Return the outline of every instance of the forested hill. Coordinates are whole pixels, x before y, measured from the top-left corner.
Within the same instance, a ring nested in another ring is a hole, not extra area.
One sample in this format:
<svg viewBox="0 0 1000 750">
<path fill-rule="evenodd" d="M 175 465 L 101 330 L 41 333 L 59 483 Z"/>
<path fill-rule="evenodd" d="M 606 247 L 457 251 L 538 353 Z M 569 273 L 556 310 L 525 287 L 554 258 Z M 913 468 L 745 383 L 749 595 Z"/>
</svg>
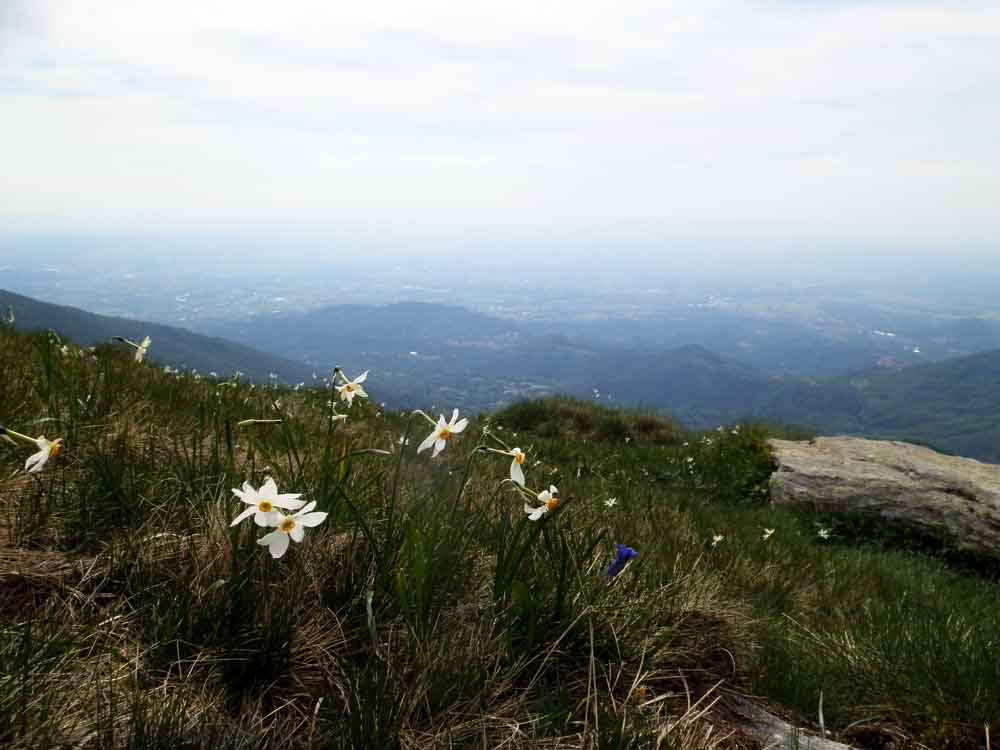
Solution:
<svg viewBox="0 0 1000 750">
<path fill-rule="evenodd" d="M 785 384 L 759 406 L 758 413 L 776 421 L 809 426 L 825 434 L 844 432 L 880 438 L 895 438 L 926 443 L 941 450 L 992 462 L 1000 462 L 1000 349 L 941 362 L 898 369 L 872 369 L 854 375 L 816 383 L 800 382 Z"/>
<path fill-rule="evenodd" d="M 137 342 L 148 336 L 153 340 L 147 355 L 151 361 L 188 370 L 195 369 L 202 373 L 216 372 L 223 378 L 239 370 L 251 379 L 262 380 L 274 373 L 282 380 L 289 383 L 311 380 L 313 370 L 303 363 L 268 354 L 250 347 L 219 338 L 209 337 L 179 328 L 137 320 L 95 314 L 76 308 L 47 303 L 0 289 L 0 313 L 6 318 L 8 308 L 13 311 L 15 328 L 23 331 L 49 330 L 82 346 L 91 346 L 108 342 L 117 335 Z"/>
</svg>

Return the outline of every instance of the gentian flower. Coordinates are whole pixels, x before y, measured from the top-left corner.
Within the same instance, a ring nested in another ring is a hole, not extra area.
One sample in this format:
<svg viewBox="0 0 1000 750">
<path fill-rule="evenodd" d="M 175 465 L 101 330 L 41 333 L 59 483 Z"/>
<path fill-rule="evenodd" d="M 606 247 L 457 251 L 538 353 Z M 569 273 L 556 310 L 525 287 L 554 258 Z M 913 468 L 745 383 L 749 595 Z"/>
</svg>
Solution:
<svg viewBox="0 0 1000 750">
<path fill-rule="evenodd" d="M 638 555 L 637 551 L 627 546 L 615 542 L 614 546 L 616 554 L 615 558 L 606 571 L 606 578 L 609 582 L 615 578 L 624 568 L 629 561 Z"/>
<path fill-rule="evenodd" d="M 272 525 L 277 526 L 276 530 L 269 533 L 257 540 L 258 545 L 267 546 L 271 555 L 275 559 L 282 557 L 288 549 L 290 538 L 296 542 L 301 542 L 304 537 L 304 528 L 317 526 L 327 518 L 328 512 L 312 512 L 316 505 L 314 500 L 293 515 L 282 515 L 277 523 Z"/>
<path fill-rule="evenodd" d="M 256 525 L 263 527 L 276 526 L 281 522 L 283 515 L 277 509 L 299 510 L 306 502 L 298 499 L 302 494 L 279 494 L 274 479 L 268 478 L 259 490 L 255 490 L 249 483 L 244 482 L 242 490 L 232 489 L 233 493 L 243 502 L 250 506 L 243 511 L 231 522 L 231 526 L 235 526 L 253 514 Z"/>
</svg>

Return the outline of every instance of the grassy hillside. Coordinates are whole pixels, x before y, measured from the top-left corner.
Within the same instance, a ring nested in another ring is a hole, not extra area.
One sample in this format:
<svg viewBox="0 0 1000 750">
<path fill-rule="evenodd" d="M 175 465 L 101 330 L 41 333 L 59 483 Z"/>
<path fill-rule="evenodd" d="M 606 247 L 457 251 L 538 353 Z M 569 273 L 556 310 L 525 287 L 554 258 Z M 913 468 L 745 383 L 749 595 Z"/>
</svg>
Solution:
<svg viewBox="0 0 1000 750">
<path fill-rule="evenodd" d="M 285 383 L 296 383 L 312 379 L 312 369 L 303 363 L 281 358 L 226 340 L 199 335 L 179 328 L 129 319 L 98 315 L 75 308 L 50 304 L 0 289 L 0 314 L 12 308 L 15 315 L 15 327 L 20 330 L 51 330 L 84 347 L 107 343 L 116 335 L 139 343 L 147 335 L 153 339 L 147 356 L 153 361 L 176 368 L 193 369 L 205 374 L 213 371 L 225 378 L 240 370 L 249 379 L 267 380 L 270 373 L 276 373 Z"/>
<path fill-rule="evenodd" d="M 37 474 L 20 471 L 34 445 L 0 443 L 0 740 L 4 747 L 255 748 L 751 748 L 728 703 L 737 692 L 816 727 L 821 693 L 827 731 L 866 747 L 981 748 L 985 722 L 1000 716 L 999 585 L 992 580 L 950 570 L 938 559 L 834 527 L 828 542 L 816 534 L 830 519 L 798 517 L 764 503 L 770 464 L 763 428 L 745 424 L 698 436 L 653 415 L 612 411 L 569 400 L 521 403 L 455 434 L 437 459 L 414 450 L 432 428 L 422 416 L 382 412 L 358 398 L 344 420 L 331 419 L 331 392 L 218 384 L 135 364 L 124 351 L 102 346 L 93 358 L 62 354 L 48 337 L 0 330 L 0 423 L 18 432 L 64 438 L 64 449 Z M 263 486 L 266 476 L 329 515 L 277 560 L 256 542 L 265 532 L 250 519 L 229 525 L 244 506 L 230 488 Z M 481 449 L 525 449 L 528 487 L 559 486 L 559 503 L 538 521 L 528 520 L 519 491 L 507 480 L 512 458 Z M 639 553 L 609 581 L 615 542 Z"/>
</svg>

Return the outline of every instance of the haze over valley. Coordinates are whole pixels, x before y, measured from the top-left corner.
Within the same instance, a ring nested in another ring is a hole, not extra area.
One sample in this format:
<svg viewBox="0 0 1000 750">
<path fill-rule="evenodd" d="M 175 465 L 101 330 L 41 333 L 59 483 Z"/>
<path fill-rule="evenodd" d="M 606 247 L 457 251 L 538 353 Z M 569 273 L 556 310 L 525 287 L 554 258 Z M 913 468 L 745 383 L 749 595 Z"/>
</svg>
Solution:
<svg viewBox="0 0 1000 750">
<path fill-rule="evenodd" d="M 561 336 L 601 347 L 653 353 L 693 343 L 775 375 L 826 377 L 874 366 L 903 366 L 965 355 L 1000 346 L 1000 317 L 995 302 L 1000 272 L 986 257 L 953 261 L 941 258 L 852 255 L 831 260 L 751 250 L 712 255 L 712 244 L 664 242 L 655 254 L 609 243 L 579 260 L 548 250 L 544 241 L 469 256 L 424 253 L 418 244 L 411 256 L 332 246 L 300 260 L 286 257 L 276 240 L 275 251 L 250 254 L 236 237 L 216 241 L 203 250 L 197 241 L 160 243 L 141 235 L 125 238 L 15 237 L 0 244 L 1 288 L 102 314 L 182 326 L 203 334 L 230 335 L 256 347 L 253 330 L 338 305 L 382 305 L 413 301 L 459 307 L 510 323 L 505 332 Z M 474 341 L 493 334 L 490 325 L 480 329 L 471 317 L 458 337 Z M 283 354 L 324 366 L 313 351 L 286 349 Z M 325 358 L 352 357 L 352 351 L 337 352 L 319 339 Z M 428 346 L 424 336 L 401 344 L 404 352 Z M 701 271 L 691 267 L 691 258 L 706 259 Z"/>
</svg>

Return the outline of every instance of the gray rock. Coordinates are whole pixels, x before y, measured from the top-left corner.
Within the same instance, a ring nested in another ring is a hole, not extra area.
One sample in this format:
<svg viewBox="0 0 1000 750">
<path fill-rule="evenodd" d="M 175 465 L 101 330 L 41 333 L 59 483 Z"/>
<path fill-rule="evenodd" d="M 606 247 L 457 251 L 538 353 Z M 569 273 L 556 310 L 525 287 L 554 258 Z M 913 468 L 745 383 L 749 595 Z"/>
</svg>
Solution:
<svg viewBox="0 0 1000 750">
<path fill-rule="evenodd" d="M 852 746 L 807 733 L 772 714 L 763 708 L 741 697 L 733 695 L 729 700 L 729 705 L 742 719 L 741 729 L 752 737 L 757 740 L 763 750 L 855 750 Z"/>
<path fill-rule="evenodd" d="M 965 458 L 945 456 L 927 448 L 906 443 L 831 436 L 806 442 L 769 440 L 778 467 L 770 478 L 770 498 L 775 504 L 794 506 L 826 513 L 844 513 L 882 520 L 940 540 L 960 550 L 1000 557 L 1000 466 Z"/>
</svg>

